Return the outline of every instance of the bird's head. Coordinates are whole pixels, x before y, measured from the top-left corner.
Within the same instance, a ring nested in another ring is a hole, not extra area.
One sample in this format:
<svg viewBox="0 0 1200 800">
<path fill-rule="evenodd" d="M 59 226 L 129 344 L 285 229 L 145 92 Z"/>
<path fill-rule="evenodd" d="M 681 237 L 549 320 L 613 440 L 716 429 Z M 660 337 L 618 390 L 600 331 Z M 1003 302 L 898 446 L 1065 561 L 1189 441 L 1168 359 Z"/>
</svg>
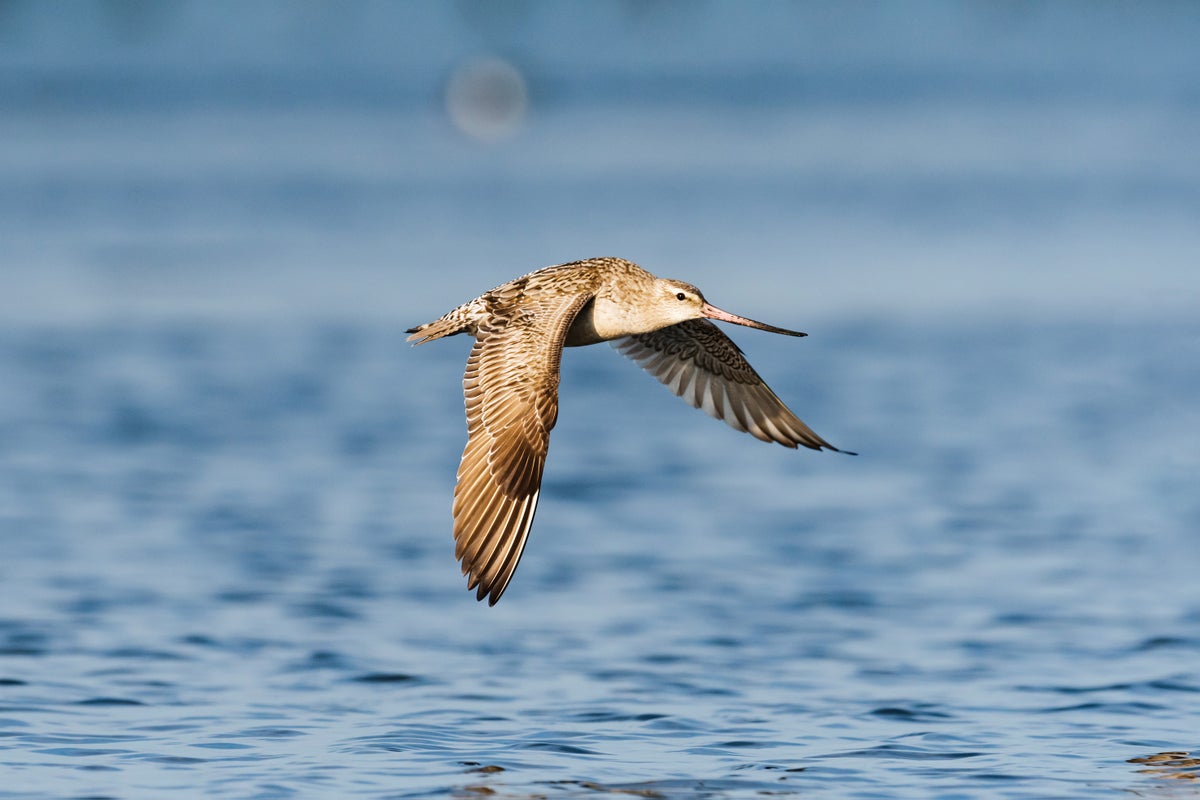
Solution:
<svg viewBox="0 0 1200 800">
<path fill-rule="evenodd" d="M 694 319 L 709 319 L 722 321 L 779 334 L 802 337 L 808 334 L 773 326 L 727 312 L 708 303 L 698 288 L 685 282 L 669 279 L 657 279 L 652 289 L 653 295 L 651 302 L 656 316 L 662 323 L 659 328 Z"/>
</svg>

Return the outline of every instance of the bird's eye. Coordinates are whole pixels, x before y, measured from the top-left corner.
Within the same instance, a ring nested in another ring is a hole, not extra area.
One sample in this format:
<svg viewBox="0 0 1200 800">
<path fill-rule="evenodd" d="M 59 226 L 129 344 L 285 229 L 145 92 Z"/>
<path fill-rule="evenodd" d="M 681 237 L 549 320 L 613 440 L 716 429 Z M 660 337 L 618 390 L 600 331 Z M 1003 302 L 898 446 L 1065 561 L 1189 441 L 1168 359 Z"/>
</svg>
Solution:
<svg viewBox="0 0 1200 800">
<path fill-rule="evenodd" d="M 677 300 L 682 301 L 686 300 L 686 294 L 682 292 L 680 292 L 676 294 L 676 296 Z"/>
</svg>

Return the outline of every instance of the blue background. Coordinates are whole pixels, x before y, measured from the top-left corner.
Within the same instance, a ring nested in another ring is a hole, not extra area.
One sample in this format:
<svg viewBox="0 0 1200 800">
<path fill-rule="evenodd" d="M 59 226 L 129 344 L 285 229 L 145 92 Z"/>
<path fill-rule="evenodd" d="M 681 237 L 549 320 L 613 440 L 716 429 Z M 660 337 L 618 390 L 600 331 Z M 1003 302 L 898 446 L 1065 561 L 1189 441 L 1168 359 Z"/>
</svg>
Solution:
<svg viewBox="0 0 1200 800">
<path fill-rule="evenodd" d="M 7 2 L 0 3 L 0 760 L 3 797 L 590 797 L 612 791 L 664 797 L 1101 797 L 1188 792 L 1193 766 L 1184 756 L 1150 765 L 1128 760 L 1197 748 L 1200 364 L 1200 7 L 1190 3 L 278 2 Z M 468 343 L 457 338 L 409 349 L 403 331 L 530 269 L 593 255 L 618 255 L 700 286 L 719 307 L 811 334 L 804 341 L 729 329 L 773 389 L 823 436 L 858 458 L 769 447 L 691 410 L 606 346 L 569 351 L 538 521 L 515 582 L 495 609 L 474 603 L 454 562 L 449 503 L 464 436 L 460 377 Z"/>
</svg>

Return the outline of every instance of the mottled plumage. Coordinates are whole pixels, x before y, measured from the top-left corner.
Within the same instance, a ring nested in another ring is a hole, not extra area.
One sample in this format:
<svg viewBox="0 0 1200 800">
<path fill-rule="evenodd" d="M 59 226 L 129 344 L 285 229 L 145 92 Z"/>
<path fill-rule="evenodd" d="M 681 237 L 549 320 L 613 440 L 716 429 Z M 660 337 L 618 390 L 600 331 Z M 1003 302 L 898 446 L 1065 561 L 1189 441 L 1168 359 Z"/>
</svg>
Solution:
<svg viewBox="0 0 1200 800">
<path fill-rule="evenodd" d="M 733 315 L 709 305 L 693 285 L 655 277 L 631 262 L 615 258 L 597 258 L 544 268 L 520 277 L 454 309 L 436 321 L 408 330 L 416 344 L 464 332 L 475 337 L 463 380 L 469 438 L 459 468 L 453 508 L 456 555 L 478 599 L 496 603 L 505 590 L 521 557 L 534 516 L 551 432 L 557 419 L 559 370 L 563 347 L 608 341 L 692 405 L 758 438 L 791 447 L 836 450 L 793 414 L 755 372 L 736 345 L 709 320 L 716 319 L 793 336 L 805 335 Z"/>
</svg>

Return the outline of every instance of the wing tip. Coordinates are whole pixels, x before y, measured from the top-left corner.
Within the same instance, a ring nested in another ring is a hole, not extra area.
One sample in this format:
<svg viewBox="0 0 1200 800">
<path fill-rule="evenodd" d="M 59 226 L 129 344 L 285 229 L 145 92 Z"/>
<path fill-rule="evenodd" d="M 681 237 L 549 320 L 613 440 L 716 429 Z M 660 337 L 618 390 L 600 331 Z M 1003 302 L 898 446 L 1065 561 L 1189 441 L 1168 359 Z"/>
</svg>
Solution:
<svg viewBox="0 0 1200 800">
<path fill-rule="evenodd" d="M 477 577 L 473 576 L 473 580 L 469 581 L 468 591 L 474 590 L 476 602 L 481 602 L 486 599 L 489 607 L 494 607 L 506 591 L 509 581 L 497 581 L 491 583 L 480 581 Z"/>
</svg>

